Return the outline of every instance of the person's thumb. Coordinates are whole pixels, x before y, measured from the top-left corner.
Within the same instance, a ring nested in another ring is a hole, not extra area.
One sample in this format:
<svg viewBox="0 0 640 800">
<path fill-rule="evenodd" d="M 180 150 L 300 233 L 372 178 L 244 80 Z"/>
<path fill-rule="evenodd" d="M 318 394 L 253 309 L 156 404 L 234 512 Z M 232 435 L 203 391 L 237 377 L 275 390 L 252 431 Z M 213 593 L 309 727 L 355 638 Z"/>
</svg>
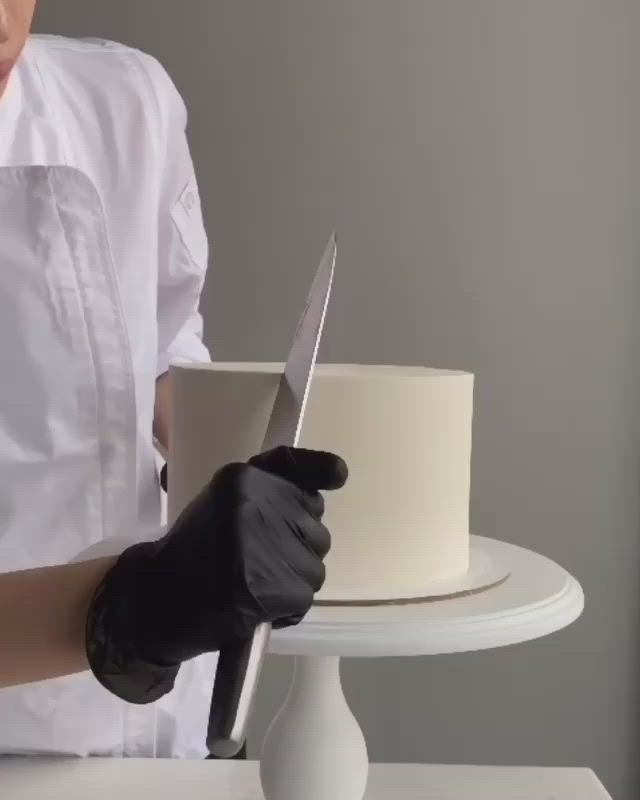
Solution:
<svg viewBox="0 0 640 800">
<path fill-rule="evenodd" d="M 329 452 L 281 446 L 270 451 L 255 456 L 249 460 L 249 464 L 262 470 L 278 476 L 292 483 L 302 490 L 308 492 L 340 489 L 346 483 L 348 476 L 348 467 L 344 460 L 338 456 Z"/>
</svg>

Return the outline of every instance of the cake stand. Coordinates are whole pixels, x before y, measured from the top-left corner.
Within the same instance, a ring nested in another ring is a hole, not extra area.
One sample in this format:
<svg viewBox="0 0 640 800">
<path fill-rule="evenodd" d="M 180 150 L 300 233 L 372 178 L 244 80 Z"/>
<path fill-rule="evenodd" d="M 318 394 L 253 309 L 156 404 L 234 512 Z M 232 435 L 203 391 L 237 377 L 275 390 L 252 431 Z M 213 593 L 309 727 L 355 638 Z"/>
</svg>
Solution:
<svg viewBox="0 0 640 800">
<path fill-rule="evenodd" d="M 270 653 L 296 656 L 294 675 L 288 695 L 264 740 L 260 769 L 265 800 L 363 800 L 369 768 L 365 738 L 343 695 L 340 677 L 340 657 L 420 656 L 475 651 L 515 644 L 547 635 L 572 623 L 581 613 L 585 602 L 580 584 L 562 568 L 549 559 L 528 550 L 491 539 L 472 537 L 491 556 L 508 564 L 510 577 L 495 587 L 471 595 L 412 604 L 365 607 L 315 607 L 299 626 L 272 633 Z"/>
</svg>

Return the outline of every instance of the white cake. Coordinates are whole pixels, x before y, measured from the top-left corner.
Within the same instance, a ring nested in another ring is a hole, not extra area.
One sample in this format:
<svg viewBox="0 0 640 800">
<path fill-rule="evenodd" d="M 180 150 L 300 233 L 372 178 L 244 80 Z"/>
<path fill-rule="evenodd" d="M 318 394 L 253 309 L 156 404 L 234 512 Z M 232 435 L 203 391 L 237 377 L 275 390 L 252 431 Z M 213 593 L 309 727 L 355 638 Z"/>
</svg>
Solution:
<svg viewBox="0 0 640 800">
<path fill-rule="evenodd" d="M 418 368 L 375 366 L 317 365 L 314 375 L 299 446 L 335 451 L 346 459 L 350 470 L 349 483 L 340 491 L 326 494 L 326 522 L 332 533 L 332 550 L 327 560 L 327 582 L 318 599 L 342 601 L 390 600 L 425 597 L 433 581 L 456 578 L 465 574 L 469 563 L 469 506 L 473 397 L 473 376 L 468 373 Z M 245 460 L 260 449 L 282 372 L 283 364 L 224 364 L 172 366 L 173 398 L 168 515 L 172 520 L 218 468 L 229 461 Z"/>
</svg>

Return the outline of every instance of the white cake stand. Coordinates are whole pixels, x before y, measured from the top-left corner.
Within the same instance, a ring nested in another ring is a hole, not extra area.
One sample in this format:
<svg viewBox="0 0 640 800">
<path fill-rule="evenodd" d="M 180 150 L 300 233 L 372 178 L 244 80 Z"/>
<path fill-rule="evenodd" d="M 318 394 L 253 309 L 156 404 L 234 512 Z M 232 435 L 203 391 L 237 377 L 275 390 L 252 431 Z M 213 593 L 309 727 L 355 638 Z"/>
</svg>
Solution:
<svg viewBox="0 0 640 800">
<path fill-rule="evenodd" d="M 510 575 L 506 581 L 483 592 L 467 596 L 412 605 L 368 607 L 315 607 L 300 626 L 273 633 L 270 653 L 296 656 L 294 677 L 286 700 L 265 737 L 261 761 L 261 779 L 266 800 L 363 800 L 369 769 L 365 738 L 343 695 L 340 677 L 340 657 L 420 656 L 481 650 L 515 644 L 547 635 L 572 623 L 581 614 L 584 604 L 583 592 L 577 581 L 556 563 L 534 552 L 494 540 L 474 537 L 474 541 L 497 560 L 507 560 Z"/>
</svg>

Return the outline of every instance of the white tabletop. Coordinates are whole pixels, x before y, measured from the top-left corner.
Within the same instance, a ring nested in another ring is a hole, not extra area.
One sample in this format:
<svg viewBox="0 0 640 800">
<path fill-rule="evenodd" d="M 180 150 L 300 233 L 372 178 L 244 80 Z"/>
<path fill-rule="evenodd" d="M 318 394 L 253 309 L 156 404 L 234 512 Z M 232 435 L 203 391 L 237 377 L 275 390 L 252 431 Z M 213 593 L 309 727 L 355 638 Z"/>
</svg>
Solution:
<svg viewBox="0 0 640 800">
<path fill-rule="evenodd" d="M 0 797 L 5 800 L 146 800 L 261 800 L 257 763 L 132 759 L 44 760 L 0 758 Z M 590 769 L 578 769 L 402 765 L 372 765 L 366 800 L 612 800 Z"/>
</svg>

